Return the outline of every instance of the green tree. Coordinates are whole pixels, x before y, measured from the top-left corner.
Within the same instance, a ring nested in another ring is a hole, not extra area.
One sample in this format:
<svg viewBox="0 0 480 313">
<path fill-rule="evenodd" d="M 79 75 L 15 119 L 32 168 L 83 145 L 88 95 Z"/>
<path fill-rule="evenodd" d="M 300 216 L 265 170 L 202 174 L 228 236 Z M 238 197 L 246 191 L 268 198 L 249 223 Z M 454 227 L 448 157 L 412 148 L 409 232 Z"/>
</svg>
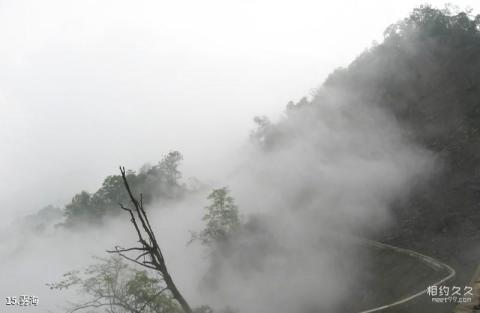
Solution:
<svg viewBox="0 0 480 313">
<path fill-rule="evenodd" d="M 240 221 L 238 208 L 233 197 L 230 194 L 230 190 L 226 187 L 213 190 L 207 199 L 211 201 L 211 204 L 205 207 L 206 213 L 203 218 L 206 223 L 205 227 L 200 233 L 192 233 L 192 237 L 191 241 L 198 240 L 203 244 L 209 246 L 213 244 L 226 241 L 229 237 L 240 229 Z"/>
<path fill-rule="evenodd" d="M 93 205 L 98 201 L 93 201 L 92 195 L 85 191 L 83 191 L 73 197 L 70 203 L 65 206 L 65 214 L 66 220 L 64 224 L 69 227 L 74 226 L 74 224 L 79 224 L 79 222 L 86 222 L 96 224 L 100 223 L 101 219 L 105 213 L 105 209 L 103 205 Z"/>
<path fill-rule="evenodd" d="M 120 256 L 114 256 L 107 259 L 101 258 L 96 259 L 100 262 L 87 267 L 82 271 L 72 271 L 65 274 L 63 280 L 55 283 L 47 284 L 51 289 L 61 290 L 71 288 L 75 288 L 91 299 L 82 303 L 73 304 L 68 308 L 68 312 L 80 312 L 80 311 L 91 312 L 95 309 L 110 313 L 181 313 L 182 309 L 167 290 L 162 279 L 156 278 L 155 274 L 144 270 L 139 270 L 130 266 L 124 262 Z"/>
</svg>

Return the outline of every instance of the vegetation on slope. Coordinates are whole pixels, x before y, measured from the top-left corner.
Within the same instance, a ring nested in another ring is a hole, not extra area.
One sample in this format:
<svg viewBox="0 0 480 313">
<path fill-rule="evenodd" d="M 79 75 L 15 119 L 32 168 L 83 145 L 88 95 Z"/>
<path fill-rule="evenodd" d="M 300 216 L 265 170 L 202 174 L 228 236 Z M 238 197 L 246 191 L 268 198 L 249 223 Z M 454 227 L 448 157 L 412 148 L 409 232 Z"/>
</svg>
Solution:
<svg viewBox="0 0 480 313">
<path fill-rule="evenodd" d="M 463 223 L 465 215 L 478 215 L 480 195 L 480 180 L 478 176 L 480 168 L 480 15 L 473 16 L 468 12 L 453 12 L 448 9 L 440 10 L 425 5 L 414 10 L 409 17 L 388 27 L 384 34 L 384 42 L 376 44 L 362 54 L 346 68 L 337 69 L 326 80 L 311 100 L 304 98 L 299 103 L 287 105 L 287 119 L 274 124 L 263 118 L 257 118 L 258 129 L 251 136 L 267 150 L 275 149 L 292 130 L 287 127 L 289 119 L 312 119 L 312 112 L 320 113 L 320 107 L 333 101 L 329 96 L 333 91 L 344 96 L 344 100 L 359 106 L 370 106 L 380 108 L 390 113 L 405 132 L 407 138 L 432 152 L 436 158 L 440 169 L 436 177 L 427 183 L 412 186 L 413 192 L 409 198 L 392 204 L 397 220 L 398 231 L 429 234 L 433 232 L 458 231 L 467 228 L 471 231 L 476 230 L 477 226 Z"/>
</svg>

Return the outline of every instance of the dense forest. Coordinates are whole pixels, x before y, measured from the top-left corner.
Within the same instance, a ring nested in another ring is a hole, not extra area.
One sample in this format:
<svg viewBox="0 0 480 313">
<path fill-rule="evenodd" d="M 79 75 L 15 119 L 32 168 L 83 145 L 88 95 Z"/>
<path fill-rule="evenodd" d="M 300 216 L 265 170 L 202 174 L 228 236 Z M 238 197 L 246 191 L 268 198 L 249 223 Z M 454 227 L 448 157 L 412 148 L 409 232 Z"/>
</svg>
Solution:
<svg viewBox="0 0 480 313">
<path fill-rule="evenodd" d="M 388 111 L 405 131 L 405 137 L 432 152 L 441 168 L 434 179 L 414 187 L 411 196 L 392 205 L 397 218 L 397 232 L 413 232 L 417 235 L 431 236 L 431 233 L 455 231 L 467 226 L 476 231 L 478 226 L 466 220 L 467 215 L 472 222 L 478 217 L 480 198 L 478 173 L 480 169 L 480 138 L 479 134 L 480 120 L 480 16 L 471 16 L 469 12 L 454 13 L 446 9 L 442 10 L 424 6 L 414 10 L 410 16 L 386 29 L 383 42 L 368 49 L 346 68 L 340 68 L 333 72 L 310 100 L 305 98 L 296 104 L 290 103 L 287 107 L 287 119 L 274 125 L 264 118 L 257 119 L 258 128 L 253 137 L 268 150 L 276 149 L 285 137 L 291 136 L 292 129 L 287 126 L 289 119 L 312 119 L 311 114 L 321 114 L 321 108 L 333 100 L 328 95 L 333 92 L 346 95 L 342 100 L 361 106 L 373 106 Z"/>
</svg>

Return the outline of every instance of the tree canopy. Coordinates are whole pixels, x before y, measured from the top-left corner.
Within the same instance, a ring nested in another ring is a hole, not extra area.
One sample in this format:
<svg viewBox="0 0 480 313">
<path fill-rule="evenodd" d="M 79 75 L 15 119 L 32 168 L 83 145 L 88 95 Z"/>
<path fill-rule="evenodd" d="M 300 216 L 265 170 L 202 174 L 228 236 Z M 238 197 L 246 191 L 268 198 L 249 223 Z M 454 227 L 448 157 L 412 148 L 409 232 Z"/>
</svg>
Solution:
<svg viewBox="0 0 480 313">
<path fill-rule="evenodd" d="M 112 175 L 105 178 L 100 188 L 92 194 L 85 191 L 76 194 L 66 206 L 64 211 L 65 219 L 64 225 L 67 227 L 73 227 L 84 223 L 93 224 L 101 224 L 105 215 L 115 215 L 120 213 L 118 203 L 125 203 L 129 200 L 124 188 L 121 175 Z M 169 201 L 181 198 L 187 191 L 185 185 L 180 182 L 182 176 L 179 167 L 183 158 L 180 152 L 176 151 L 172 151 L 165 156 L 158 164 L 153 166 L 147 165 L 143 166 L 138 173 L 130 170 L 126 175 L 134 191 L 143 195 L 144 204 L 148 205 L 154 201 Z"/>
</svg>

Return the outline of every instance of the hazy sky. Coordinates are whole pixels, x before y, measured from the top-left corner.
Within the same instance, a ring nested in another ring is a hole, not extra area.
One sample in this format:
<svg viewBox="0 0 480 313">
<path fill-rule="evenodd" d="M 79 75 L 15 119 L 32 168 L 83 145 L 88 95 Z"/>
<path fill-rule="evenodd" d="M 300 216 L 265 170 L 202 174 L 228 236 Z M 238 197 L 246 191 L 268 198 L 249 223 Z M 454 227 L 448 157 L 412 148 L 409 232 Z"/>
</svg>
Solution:
<svg viewBox="0 0 480 313">
<path fill-rule="evenodd" d="M 404 17 L 423 1 L 189 1 L 51 1 L 0 0 L 0 141 L 2 145 L 0 151 L 0 199 L 10 218 L 35 210 L 49 203 L 61 204 L 80 189 L 95 190 L 106 175 L 114 173 L 119 163 L 135 169 L 145 162 L 156 162 L 170 149 L 178 149 L 184 154 L 186 175 L 206 176 L 216 161 L 224 160 L 247 137 L 255 115 L 279 116 L 288 100 L 297 100 L 322 83 L 327 74 L 337 67 L 346 65 L 375 40 L 381 41 L 383 31 L 388 25 Z M 461 8 L 469 6 L 479 13 L 479 6 L 472 1 L 456 1 Z M 442 1 L 429 1 L 443 7 Z"/>
</svg>

